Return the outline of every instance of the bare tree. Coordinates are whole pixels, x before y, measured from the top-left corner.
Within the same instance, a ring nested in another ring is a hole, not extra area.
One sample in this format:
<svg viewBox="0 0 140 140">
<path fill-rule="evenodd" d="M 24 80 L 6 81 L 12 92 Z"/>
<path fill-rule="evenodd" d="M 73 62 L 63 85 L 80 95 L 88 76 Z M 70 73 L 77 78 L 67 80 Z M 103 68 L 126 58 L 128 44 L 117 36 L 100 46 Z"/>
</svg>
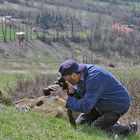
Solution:
<svg viewBox="0 0 140 140">
<path fill-rule="evenodd" d="M 90 20 L 91 18 L 90 25 L 90 30 L 89 43 L 90 49 L 92 47 L 93 43 L 94 30 L 94 26 L 95 22 L 94 24 L 94 19 L 93 15 L 90 15 Z"/>
<path fill-rule="evenodd" d="M 74 9 L 70 10 L 69 8 L 68 11 L 68 15 L 70 20 L 71 32 L 71 39 L 74 40 L 74 35 L 75 37 L 74 32 L 76 20 L 76 14 Z"/>
<path fill-rule="evenodd" d="M 56 11 L 56 13 L 54 17 L 54 22 L 53 20 L 54 24 L 53 22 L 55 29 L 56 27 L 56 40 L 58 41 L 60 37 L 60 32 L 64 27 L 64 20 L 61 12 L 60 11 L 59 6 Z"/>
</svg>

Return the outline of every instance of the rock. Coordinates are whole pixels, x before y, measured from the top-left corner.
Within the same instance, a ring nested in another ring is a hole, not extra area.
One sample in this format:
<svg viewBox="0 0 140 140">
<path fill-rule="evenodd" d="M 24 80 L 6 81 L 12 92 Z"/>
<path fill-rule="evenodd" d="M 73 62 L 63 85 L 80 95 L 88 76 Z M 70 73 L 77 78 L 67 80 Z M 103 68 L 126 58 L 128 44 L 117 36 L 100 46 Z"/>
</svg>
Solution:
<svg viewBox="0 0 140 140">
<path fill-rule="evenodd" d="M 67 118 L 67 116 L 65 106 L 65 102 L 66 104 L 65 100 L 64 100 L 58 96 L 52 96 L 44 97 L 46 96 L 41 96 L 41 97 L 34 99 L 27 99 L 27 98 L 20 100 L 16 102 L 15 103 L 15 107 L 20 111 L 28 112 L 30 111 L 34 111 L 46 114 L 47 115 L 51 115 L 55 117 L 63 118 Z"/>
<path fill-rule="evenodd" d="M 17 105 L 16 108 L 17 109 L 22 112 L 29 112 L 31 110 L 30 107 L 25 104 L 23 105 Z"/>
</svg>

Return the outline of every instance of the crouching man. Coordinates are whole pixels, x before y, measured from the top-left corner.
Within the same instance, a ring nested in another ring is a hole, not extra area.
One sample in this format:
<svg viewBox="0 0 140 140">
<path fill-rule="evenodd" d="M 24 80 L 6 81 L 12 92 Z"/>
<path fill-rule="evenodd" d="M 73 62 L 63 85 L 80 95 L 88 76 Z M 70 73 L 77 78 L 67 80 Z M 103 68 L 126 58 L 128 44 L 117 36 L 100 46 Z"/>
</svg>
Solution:
<svg viewBox="0 0 140 140">
<path fill-rule="evenodd" d="M 136 133 L 138 126 L 135 122 L 128 124 L 122 124 L 118 123 L 118 121 L 122 115 L 124 115 L 128 110 L 130 106 L 131 102 L 131 100 L 127 90 L 111 73 L 99 66 L 91 64 L 78 64 L 76 61 L 72 60 L 65 60 L 60 66 L 59 71 L 66 81 L 75 86 L 77 90 L 77 93 L 80 97 L 80 99 L 70 96 L 62 96 L 67 100 L 66 105 L 66 106 L 69 110 L 77 112 L 81 112 L 80 116 L 77 118 L 76 123 L 79 124 L 83 124 L 87 123 L 94 126 L 99 128 L 108 132 L 112 132 L 118 134 L 123 134 L 125 135 L 129 133 Z M 58 85 L 54 85 L 53 84 L 52 89 L 58 91 Z"/>
</svg>

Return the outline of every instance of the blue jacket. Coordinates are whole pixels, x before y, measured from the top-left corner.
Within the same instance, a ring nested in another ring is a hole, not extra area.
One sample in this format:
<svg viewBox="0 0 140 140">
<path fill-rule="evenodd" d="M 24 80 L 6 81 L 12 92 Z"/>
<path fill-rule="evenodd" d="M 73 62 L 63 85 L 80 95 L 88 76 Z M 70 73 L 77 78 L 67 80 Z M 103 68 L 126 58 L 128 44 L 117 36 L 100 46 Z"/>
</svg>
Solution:
<svg viewBox="0 0 140 140">
<path fill-rule="evenodd" d="M 86 66 L 85 68 L 81 74 L 81 78 L 77 85 L 76 84 L 78 94 L 81 98 L 80 100 L 73 97 L 69 96 L 65 107 L 72 111 L 80 112 L 85 113 L 89 113 L 92 108 L 95 107 L 99 113 L 111 112 L 122 113 L 128 109 L 130 105 L 130 97 L 126 89 L 111 73 L 100 67 L 96 65 L 86 64 L 84 65 Z"/>
</svg>

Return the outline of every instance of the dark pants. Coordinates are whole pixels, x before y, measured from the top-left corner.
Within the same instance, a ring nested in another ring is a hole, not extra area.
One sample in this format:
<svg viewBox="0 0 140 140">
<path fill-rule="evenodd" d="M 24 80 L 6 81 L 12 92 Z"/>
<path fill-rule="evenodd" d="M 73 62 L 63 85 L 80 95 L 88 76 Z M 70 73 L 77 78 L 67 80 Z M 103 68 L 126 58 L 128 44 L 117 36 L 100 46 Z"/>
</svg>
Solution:
<svg viewBox="0 0 140 140">
<path fill-rule="evenodd" d="M 76 118 L 76 123 L 79 124 L 83 124 L 87 123 L 92 126 L 92 125 L 101 129 L 105 130 L 105 131 L 114 133 L 119 134 L 127 134 L 129 131 L 129 126 L 125 124 L 122 124 L 118 123 L 119 118 L 123 115 L 126 111 L 124 113 L 120 114 L 114 112 L 110 112 L 104 113 L 100 115 L 96 109 L 94 108 L 89 112 L 91 113 L 85 114 L 86 113 L 81 113 L 77 119 Z"/>
</svg>

